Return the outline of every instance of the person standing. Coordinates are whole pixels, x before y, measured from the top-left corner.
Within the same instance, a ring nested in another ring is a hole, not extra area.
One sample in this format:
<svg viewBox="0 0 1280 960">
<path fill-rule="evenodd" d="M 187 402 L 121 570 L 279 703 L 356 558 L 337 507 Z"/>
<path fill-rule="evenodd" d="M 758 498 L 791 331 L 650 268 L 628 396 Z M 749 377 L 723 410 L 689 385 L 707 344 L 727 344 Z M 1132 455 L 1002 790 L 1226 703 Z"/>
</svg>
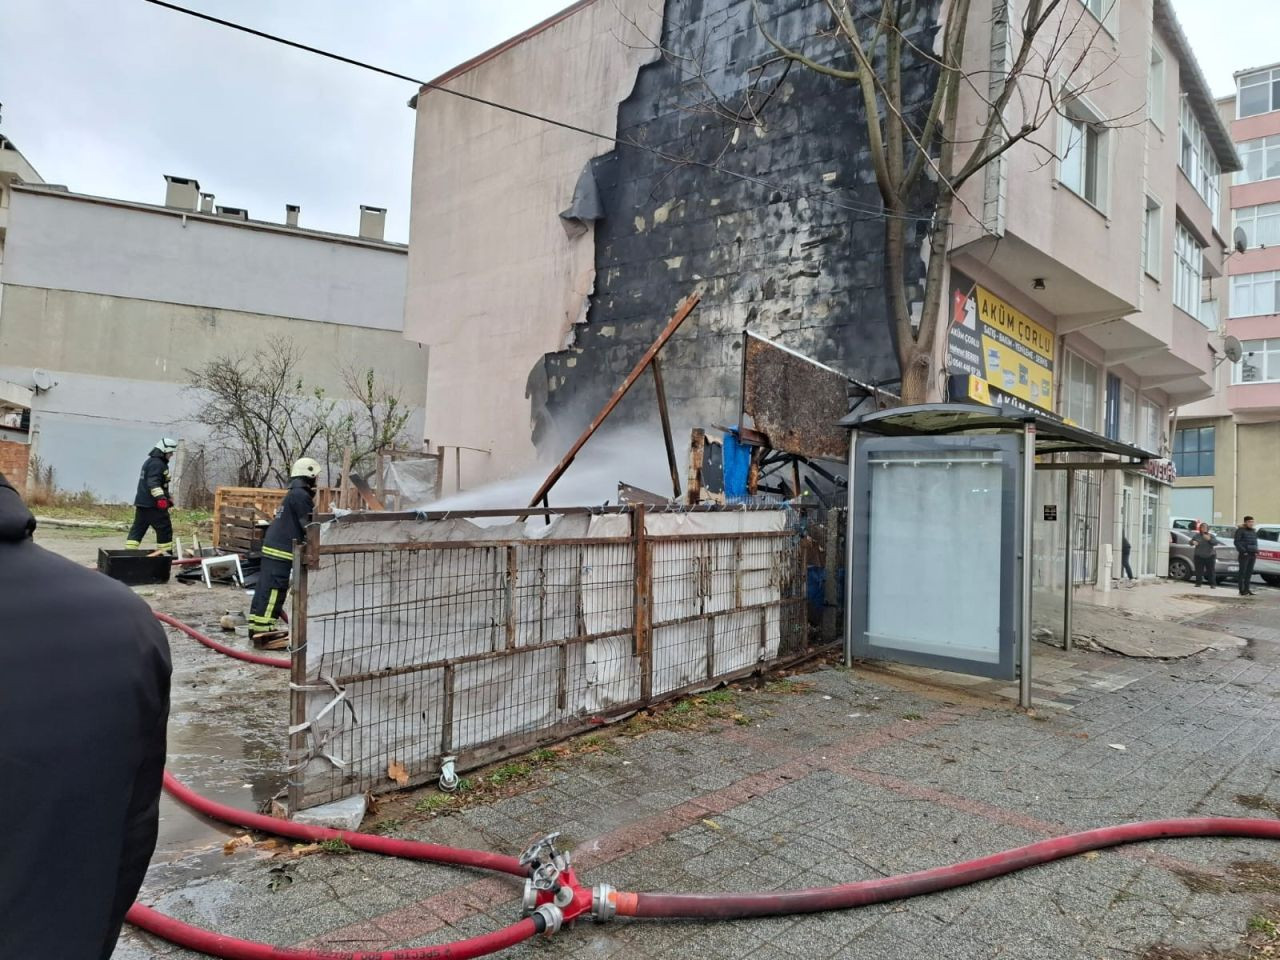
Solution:
<svg viewBox="0 0 1280 960">
<path fill-rule="evenodd" d="M 34 544 L 35 520 L 16 490 L 0 475 L 0 728 L 8 733 L 0 750 L 0 820 L 7 830 L 0 862 L 0 958 L 57 957 L 72 960 L 106 960 L 113 954 L 125 914 L 139 891 L 157 840 L 160 795 L 165 758 L 171 665 L 167 637 L 148 605 L 126 586 Z"/>
<path fill-rule="evenodd" d="M 1198 530 L 1190 538 L 1193 548 L 1193 559 L 1195 571 L 1195 585 L 1198 589 L 1203 581 L 1207 581 L 1210 588 L 1216 588 L 1216 547 L 1221 543 L 1211 531 L 1207 523 L 1201 522 L 1198 526 Z"/>
<path fill-rule="evenodd" d="M 1122 547 L 1121 551 L 1122 559 L 1122 569 L 1125 578 L 1131 581 L 1135 579 L 1130 563 L 1131 545 L 1126 535 L 1122 535 Z"/>
<path fill-rule="evenodd" d="M 133 523 L 127 537 L 126 549 L 139 549 L 149 529 L 155 529 L 158 550 L 169 552 L 173 547 L 173 532 L 169 511 L 174 505 L 169 491 L 170 475 L 168 467 L 170 459 L 177 448 L 177 441 L 167 437 L 161 439 L 151 450 L 141 469 L 134 503 L 135 511 Z"/>
<path fill-rule="evenodd" d="M 1258 550 L 1258 539 L 1252 516 L 1245 516 L 1241 524 L 1236 530 L 1234 536 L 1234 544 L 1239 557 L 1239 592 L 1241 596 L 1252 596 L 1251 583 Z"/>
<path fill-rule="evenodd" d="M 254 645 L 266 649 L 278 649 L 288 644 L 287 634 L 279 628 L 278 622 L 288 591 L 292 569 L 294 543 L 304 539 L 306 526 L 314 509 L 314 495 L 321 464 L 311 458 L 301 458 L 292 466 L 290 488 L 264 536 L 260 569 L 250 610 L 249 635 Z"/>
</svg>

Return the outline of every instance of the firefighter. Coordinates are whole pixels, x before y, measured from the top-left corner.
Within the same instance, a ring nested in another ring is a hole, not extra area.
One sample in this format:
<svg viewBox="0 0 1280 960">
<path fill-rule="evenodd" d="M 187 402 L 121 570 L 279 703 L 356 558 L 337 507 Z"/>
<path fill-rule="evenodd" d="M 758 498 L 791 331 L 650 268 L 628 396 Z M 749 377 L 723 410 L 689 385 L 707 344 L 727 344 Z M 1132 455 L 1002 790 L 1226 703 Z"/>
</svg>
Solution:
<svg viewBox="0 0 1280 960">
<path fill-rule="evenodd" d="M 0 819 L 7 833 L 0 861 L 0 957 L 7 959 L 50 957 L 103 960 L 112 956 L 125 913 L 139 891 L 157 839 L 170 684 L 170 656 L 166 636 L 147 604 L 121 583 L 54 554 L 32 542 L 36 522 L 15 489 L 0 474 L 0 729 L 8 732 L 0 752 Z"/>
<path fill-rule="evenodd" d="M 315 490 L 321 467 L 315 459 L 304 457 L 295 462 L 291 470 L 291 482 L 287 494 L 264 536 L 260 569 L 249 615 L 249 635 L 255 646 L 267 649 L 279 649 L 287 644 L 288 634 L 279 628 L 278 621 L 288 590 L 292 568 L 294 542 L 304 540 L 304 532 L 313 510 Z"/>
<path fill-rule="evenodd" d="M 161 439 L 151 450 L 141 469 L 135 499 L 135 516 L 126 541 L 126 549 L 138 549 L 150 528 L 155 530 L 157 541 L 157 549 L 166 552 L 173 551 L 173 532 L 169 511 L 174 505 L 169 490 L 170 475 L 168 465 L 170 459 L 177 448 L 177 441 L 167 437 Z"/>
</svg>

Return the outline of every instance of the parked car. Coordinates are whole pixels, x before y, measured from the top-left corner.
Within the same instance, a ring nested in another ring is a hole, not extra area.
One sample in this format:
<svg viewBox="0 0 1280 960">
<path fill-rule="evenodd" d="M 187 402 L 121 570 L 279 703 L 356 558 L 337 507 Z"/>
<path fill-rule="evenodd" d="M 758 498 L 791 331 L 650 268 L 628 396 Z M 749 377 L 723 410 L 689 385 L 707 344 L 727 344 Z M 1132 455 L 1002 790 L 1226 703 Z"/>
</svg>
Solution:
<svg viewBox="0 0 1280 960">
<path fill-rule="evenodd" d="M 1258 537 L 1258 554 L 1254 571 L 1270 586 L 1280 586 L 1280 524 L 1272 523 L 1255 524 Z"/>
<path fill-rule="evenodd" d="M 1194 578 L 1194 547 L 1191 541 L 1191 531 L 1183 529 L 1172 529 L 1170 533 L 1169 567 L 1168 574 L 1170 579 L 1188 581 Z M 1221 542 L 1215 549 L 1216 557 L 1216 579 L 1232 579 L 1237 576 L 1239 569 L 1237 552 L 1232 544 L 1232 538 L 1235 527 L 1211 524 L 1210 529 Z"/>
</svg>

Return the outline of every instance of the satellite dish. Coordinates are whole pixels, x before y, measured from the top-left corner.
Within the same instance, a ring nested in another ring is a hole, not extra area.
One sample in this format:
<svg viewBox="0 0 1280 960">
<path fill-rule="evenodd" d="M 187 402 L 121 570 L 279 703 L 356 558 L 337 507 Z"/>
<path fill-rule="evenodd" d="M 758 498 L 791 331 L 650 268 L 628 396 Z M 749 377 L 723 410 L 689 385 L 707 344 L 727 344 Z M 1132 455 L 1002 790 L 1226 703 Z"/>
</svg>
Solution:
<svg viewBox="0 0 1280 960">
<path fill-rule="evenodd" d="M 1238 226 L 1234 228 L 1233 237 L 1233 246 L 1236 252 L 1240 253 L 1244 253 L 1248 246 L 1248 237 L 1245 231 L 1242 227 Z"/>
<path fill-rule="evenodd" d="M 1228 335 L 1223 338 L 1222 348 L 1227 360 L 1234 364 L 1239 362 L 1242 358 L 1243 352 L 1241 341 L 1234 336 Z"/>
<path fill-rule="evenodd" d="M 43 369 L 37 368 L 32 371 L 31 377 L 34 387 L 38 390 L 50 390 L 55 384 L 55 383 L 50 373 Z"/>
</svg>

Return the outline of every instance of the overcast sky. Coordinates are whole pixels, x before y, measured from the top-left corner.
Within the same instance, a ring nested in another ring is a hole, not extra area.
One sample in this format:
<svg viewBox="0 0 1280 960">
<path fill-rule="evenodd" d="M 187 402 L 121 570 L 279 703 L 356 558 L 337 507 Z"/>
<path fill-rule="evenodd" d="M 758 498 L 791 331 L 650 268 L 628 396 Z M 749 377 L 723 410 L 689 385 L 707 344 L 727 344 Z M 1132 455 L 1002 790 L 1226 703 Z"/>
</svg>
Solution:
<svg viewBox="0 0 1280 960">
<path fill-rule="evenodd" d="M 0 131 L 12 139 L 46 179 L 82 192 L 162 203 L 164 173 L 195 177 L 219 204 L 248 208 L 252 218 L 282 220 L 285 203 L 301 204 L 301 225 L 354 234 L 360 203 L 388 207 L 387 239 L 407 240 L 413 113 L 405 105 L 415 86 L 221 28 L 136 0 L 0 0 L 4 12 L 0 32 Z M 427 80 L 561 9 L 569 0 L 298 0 L 188 0 L 185 5 Z M 1215 95 L 1232 92 L 1234 70 L 1280 60 L 1275 0 L 1173 0 Z"/>
</svg>

